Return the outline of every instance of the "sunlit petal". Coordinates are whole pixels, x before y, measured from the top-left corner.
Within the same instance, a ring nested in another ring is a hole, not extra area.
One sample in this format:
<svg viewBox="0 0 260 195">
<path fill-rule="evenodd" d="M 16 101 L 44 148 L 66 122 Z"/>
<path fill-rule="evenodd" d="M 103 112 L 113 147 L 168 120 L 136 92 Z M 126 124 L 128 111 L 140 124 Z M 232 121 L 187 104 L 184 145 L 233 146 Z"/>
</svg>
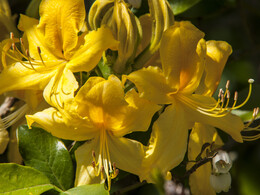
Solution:
<svg viewBox="0 0 260 195">
<path fill-rule="evenodd" d="M 206 58 L 205 71 L 203 77 L 197 90 L 196 89 L 196 93 L 210 96 L 214 94 L 215 90 L 216 90 L 221 78 L 222 72 L 229 56 L 232 52 L 232 48 L 231 47 L 227 42 L 221 41 L 208 41 L 206 42 L 207 46 L 207 54 Z"/>
<path fill-rule="evenodd" d="M 98 63 L 100 60 L 102 56 L 103 51 L 104 51 L 109 48 L 113 50 L 117 49 L 118 45 L 119 42 L 115 40 L 111 31 L 109 28 L 103 26 L 96 31 L 92 31 L 88 33 L 85 37 L 85 43 L 79 48 L 77 50 L 70 60 L 67 64 L 68 69 L 69 69 L 73 72 L 85 71 L 89 71 L 93 69 Z"/>
<path fill-rule="evenodd" d="M 177 22 L 167 30 L 164 32 L 161 43 L 160 52 L 162 64 L 163 71 L 166 78 L 169 83 L 177 90 L 182 90 L 188 93 L 192 93 L 196 88 L 202 75 L 204 68 L 204 61 L 206 50 L 205 42 L 202 38 L 204 37 L 204 33 L 187 21 L 182 22 Z"/>
<path fill-rule="evenodd" d="M 117 110 L 114 114 L 113 112 L 113 117 L 111 117 L 108 125 L 112 131 L 115 136 L 123 136 L 131 132 L 136 131 L 147 131 L 149 126 L 151 122 L 151 120 L 155 112 L 160 109 L 160 107 L 153 103 L 145 99 L 139 97 L 139 94 L 133 89 L 127 93 L 125 98 L 128 104 L 125 108 L 121 114 L 119 110 Z"/>
<path fill-rule="evenodd" d="M 132 140 L 125 138 L 121 138 L 115 137 L 112 135 L 108 135 L 108 143 L 111 157 L 111 161 L 116 163 L 116 167 L 123 170 L 137 175 L 141 175 L 143 171 L 142 166 L 142 161 L 144 157 L 144 149 L 142 144 L 134 140 Z"/>
<path fill-rule="evenodd" d="M 26 115 L 27 122 L 29 127 L 33 124 L 36 123 L 42 128 L 49 132 L 53 135 L 60 138 L 65 139 L 81 141 L 81 140 L 85 140 L 93 138 L 96 134 L 97 129 L 93 126 L 86 120 L 74 118 L 74 120 L 70 120 L 70 124 L 66 123 L 63 117 L 59 111 L 54 108 L 49 108 L 42 111 L 43 112 L 38 112 L 33 115 Z"/>
<path fill-rule="evenodd" d="M 60 53 L 59 55 L 52 51 L 46 43 L 44 37 L 39 31 L 37 28 L 38 22 L 39 22 L 37 19 L 31 18 L 25 15 L 21 14 L 20 17 L 18 28 L 23 31 L 24 31 L 24 45 L 29 44 L 29 49 L 30 55 L 33 59 L 40 60 L 41 60 L 39 54 L 37 47 L 39 47 L 41 51 L 41 55 L 44 60 L 48 61 L 52 60 L 50 61 L 58 60 L 58 57 L 61 57 Z M 27 42 L 28 40 L 28 44 Z"/>
<path fill-rule="evenodd" d="M 99 151 L 99 146 L 98 139 L 94 138 L 93 140 L 88 141 L 79 147 L 75 152 L 75 156 L 77 164 L 75 183 L 75 186 L 77 186 L 95 183 L 101 183 L 105 181 L 100 179 L 102 178 L 101 177 L 97 175 L 93 167 L 92 163 L 93 159 L 92 156 L 92 152 L 98 153 Z"/>
<path fill-rule="evenodd" d="M 42 0 L 39 10 L 40 16 L 41 17 L 40 22 L 37 28 L 38 28 L 41 33 L 44 37 L 44 40 L 47 46 L 55 55 L 60 57 L 64 55 L 65 59 L 70 59 L 77 44 L 78 37 L 78 33 L 84 25 L 85 15 L 85 11 L 84 0 L 55 0 L 57 1 Z"/>
<path fill-rule="evenodd" d="M 167 94 L 170 93 L 174 92 L 174 91 L 166 81 L 166 80 L 161 71 L 162 70 L 157 67 L 153 67 L 149 66 L 151 67 L 141 69 L 141 70 L 136 71 L 125 77 L 135 84 L 141 97 L 145 98 L 154 102 L 158 104 L 168 104 L 172 102 Z"/>
<path fill-rule="evenodd" d="M 149 172 L 154 168 L 161 170 L 164 175 L 166 172 L 177 166 L 183 159 L 187 148 L 188 130 L 191 124 L 187 121 L 182 108 L 176 105 L 169 105 L 165 110 L 160 116 L 158 120 L 154 123 L 148 150 L 146 151 L 146 155 L 143 163 L 144 171 L 145 176 L 141 176 L 141 179 L 149 179 Z"/>
<path fill-rule="evenodd" d="M 46 86 L 50 79 L 55 73 L 55 71 L 49 70 L 50 71 L 45 71 L 43 75 L 42 72 L 39 72 L 29 68 L 27 68 L 22 64 L 18 62 L 9 66 L 1 72 L 0 77 L 1 82 L 0 83 L 0 94 L 1 94 L 8 91 L 17 90 L 31 89 L 38 90 L 43 90 L 45 86 Z"/>
</svg>

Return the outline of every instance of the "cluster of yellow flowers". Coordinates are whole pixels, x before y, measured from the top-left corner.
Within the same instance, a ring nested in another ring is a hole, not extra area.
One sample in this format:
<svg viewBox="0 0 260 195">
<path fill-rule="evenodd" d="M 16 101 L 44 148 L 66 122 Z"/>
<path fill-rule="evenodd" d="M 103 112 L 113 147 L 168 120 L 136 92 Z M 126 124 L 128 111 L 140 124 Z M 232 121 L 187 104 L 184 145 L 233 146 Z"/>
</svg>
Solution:
<svg viewBox="0 0 260 195">
<path fill-rule="evenodd" d="M 84 0 L 42 0 L 39 9 L 39 20 L 21 14 L 18 27 L 24 34 L 19 40 L 12 32 L 9 39 L 2 40 L 0 47 L 0 94 L 8 93 L 26 102 L 15 116 L 25 114 L 28 126 L 37 125 L 59 138 L 78 141 L 88 140 L 75 151 L 77 166 L 75 186 L 107 181 L 110 188 L 112 178 L 116 177 L 119 169 L 138 175 L 141 179 L 153 183 L 152 170 L 157 168 L 165 177 L 169 171 L 181 163 L 187 150 L 189 160 L 195 160 L 204 144 L 213 142 L 219 146 L 223 144 L 215 128 L 219 128 L 227 133 L 237 142 L 244 142 L 240 132 L 247 127 L 239 117 L 231 113 L 232 110 L 240 108 L 248 99 L 240 105 L 236 105 L 238 94 L 234 95 L 234 103 L 230 106 L 229 101 L 231 97 L 228 82 L 225 90 L 220 90 L 217 101 L 212 96 L 218 87 L 223 69 L 232 50 L 228 43 L 221 41 L 204 41 L 204 34 L 188 21 L 174 21 L 174 17 L 167 0 L 148 0 L 150 13 L 137 18 L 130 10 L 132 5 L 122 0 L 96 0 L 92 6 L 86 19 Z M 210 185 L 211 166 L 209 163 L 200 167 L 190 177 L 191 192 L 195 194 L 215 194 L 214 190 Z M 144 145 L 138 141 L 124 137 L 125 135 L 138 131 L 147 131 L 156 112 L 159 116 L 152 125 L 152 131 L 148 145 Z M 14 123 L 3 119 L 1 131 Z M 249 98 L 253 80 L 249 80 Z M 187 169 L 194 164 L 190 162 Z M 205 151 L 202 156 L 206 156 Z"/>
</svg>

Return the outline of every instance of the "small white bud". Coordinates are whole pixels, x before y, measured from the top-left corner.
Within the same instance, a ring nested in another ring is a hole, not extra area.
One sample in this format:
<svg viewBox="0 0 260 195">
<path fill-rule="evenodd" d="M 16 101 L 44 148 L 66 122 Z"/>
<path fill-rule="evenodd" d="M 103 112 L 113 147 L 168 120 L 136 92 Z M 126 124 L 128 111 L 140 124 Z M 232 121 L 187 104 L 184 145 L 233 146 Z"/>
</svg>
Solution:
<svg viewBox="0 0 260 195">
<path fill-rule="evenodd" d="M 220 150 L 219 150 L 216 156 L 212 159 L 213 171 L 216 173 L 227 173 L 230 169 L 232 166 L 232 162 L 230 158 L 228 153 L 224 151 Z"/>
<path fill-rule="evenodd" d="M 222 192 L 220 191 L 228 192 L 230 188 L 231 184 L 231 176 L 229 172 L 223 174 L 217 175 L 212 174 L 210 177 L 210 183 L 214 190 L 218 193 Z"/>
</svg>

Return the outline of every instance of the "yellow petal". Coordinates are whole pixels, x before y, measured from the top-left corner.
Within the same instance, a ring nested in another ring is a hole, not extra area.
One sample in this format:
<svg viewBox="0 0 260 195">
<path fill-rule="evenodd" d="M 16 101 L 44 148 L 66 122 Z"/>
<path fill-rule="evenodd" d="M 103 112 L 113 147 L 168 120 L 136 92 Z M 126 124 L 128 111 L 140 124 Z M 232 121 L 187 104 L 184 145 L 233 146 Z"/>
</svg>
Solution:
<svg viewBox="0 0 260 195">
<path fill-rule="evenodd" d="M 23 31 L 24 31 L 24 41 L 25 45 L 28 44 L 29 44 L 29 51 L 30 55 L 33 59 L 40 60 L 41 60 L 37 47 L 40 47 L 41 53 L 41 55 L 44 61 L 51 61 L 58 60 L 58 57 L 62 57 L 60 55 L 56 55 L 56 53 L 51 50 L 46 43 L 44 37 L 37 28 L 37 25 L 39 21 L 33 18 L 27 17 L 29 16 L 23 15 L 21 13 L 20 18 L 18 28 Z M 26 41 L 27 39 L 28 43 Z"/>
<path fill-rule="evenodd" d="M 79 107 L 78 111 L 81 116 L 89 116 L 94 123 L 105 123 L 106 115 L 111 115 L 115 114 L 121 110 L 119 109 L 126 107 L 127 103 L 124 98 L 124 93 L 121 82 L 116 76 L 112 75 L 107 79 L 109 80 L 102 79 L 98 77 L 93 77 L 86 82 L 86 83 L 80 90 L 74 100 L 82 107 Z"/>
<path fill-rule="evenodd" d="M 214 127 L 216 127 L 224 131 L 229 134 L 232 138 L 238 142 L 243 142 L 240 132 L 244 129 L 244 125 L 240 117 L 237 116 L 230 113 L 231 112 L 228 113 L 224 116 L 220 117 L 213 115 L 211 115 L 201 112 L 197 109 L 195 109 L 189 105 L 183 103 L 183 107 L 186 113 L 188 113 L 188 119 L 192 121 L 210 125 Z M 201 105 L 206 104 L 210 105 L 214 104 L 215 100 L 211 97 L 194 94 L 188 97 L 195 102 L 196 102 Z"/>
<path fill-rule="evenodd" d="M 127 92 L 125 99 L 126 100 L 128 104 L 125 108 L 126 109 L 118 109 L 109 120 L 109 122 L 108 126 L 110 130 L 112 130 L 114 136 L 123 136 L 131 132 L 136 131 L 147 131 L 151 122 L 152 116 L 153 118 L 154 113 L 160 109 L 160 107 L 153 103 L 145 99 L 139 97 L 139 95 L 133 88 L 132 90 Z M 120 111 L 124 111 L 121 114 Z"/>
<path fill-rule="evenodd" d="M 78 33 L 84 25 L 85 15 L 85 9 L 84 0 L 42 0 L 39 10 L 40 16 L 40 22 L 37 28 L 41 33 L 48 48 L 57 56 L 62 57 L 64 54 L 64 58 L 68 60 L 72 55 L 74 50 L 77 45 L 78 37 Z"/>
<path fill-rule="evenodd" d="M 41 72 L 36 71 L 32 69 L 26 68 L 25 66 L 18 62 L 9 66 L 1 72 L 0 77 L 1 82 L 0 83 L 0 94 L 10 91 L 17 90 L 31 89 L 36 90 L 43 90 L 45 86 L 46 86 L 50 79 L 55 73 L 54 71 L 47 71 L 43 73 Z"/>
<path fill-rule="evenodd" d="M 188 21 L 184 21 L 182 22 L 177 22 L 167 30 L 164 32 L 161 43 L 160 52 L 162 64 L 163 71 L 166 78 L 173 88 L 177 90 L 183 90 L 183 92 L 190 93 L 194 92 L 198 85 L 204 69 L 204 60 L 206 52 L 205 42 L 202 38 L 204 37 L 204 33 L 200 31 Z"/>
<path fill-rule="evenodd" d="M 188 130 L 190 125 L 186 119 L 182 109 L 177 105 L 169 105 L 165 110 L 160 116 L 158 120 L 154 123 L 152 132 L 145 158 L 143 162 L 144 171 L 144 175 L 141 176 L 141 179 L 149 179 L 151 170 L 155 168 L 160 170 L 164 175 L 168 171 L 175 167 L 183 160 L 187 147 Z"/>
<path fill-rule="evenodd" d="M 9 135 L 7 130 L 3 129 L 3 131 L 1 128 L 0 133 L 0 154 L 3 154 L 8 144 L 9 140 Z M 1 125 L 1 120 L 0 122 L 0 127 Z"/>
<path fill-rule="evenodd" d="M 72 72 L 64 67 L 62 67 L 56 70 L 56 75 L 53 77 L 51 79 L 47 86 L 45 87 L 44 92 L 44 97 L 47 102 L 51 105 L 57 108 L 65 109 L 64 106 L 68 106 L 67 102 L 71 101 L 74 97 L 74 93 L 77 89 L 78 88 L 78 84 Z"/>
<path fill-rule="evenodd" d="M 65 139 L 80 141 L 85 140 L 92 139 L 96 134 L 97 129 L 90 123 L 86 120 L 79 118 L 70 119 L 70 123 L 66 123 L 65 120 L 60 112 L 54 108 L 49 108 L 39 112 L 38 112 L 33 115 L 26 115 L 27 123 L 30 128 L 33 123 L 37 123 L 40 127 L 49 132 L 53 135 L 60 138 Z"/>
<path fill-rule="evenodd" d="M 195 123 L 195 124 L 190 134 L 189 140 L 188 151 L 188 157 L 190 161 L 195 160 L 198 155 L 201 151 L 202 146 L 206 143 L 210 143 L 214 142 L 215 144 L 219 146 L 223 145 L 223 143 L 220 138 L 217 134 L 217 132 L 215 128 L 211 126 L 198 123 Z M 211 165 L 210 163 L 206 163 L 200 167 L 193 173 L 191 174 L 189 178 L 189 182 L 192 194 L 197 195 L 216 195 L 215 190 L 211 187 L 210 182 L 210 177 L 212 170 Z M 187 170 L 191 168 L 194 164 L 195 163 L 188 163 L 187 168 Z M 204 151 L 201 157 L 203 158 L 206 157 L 206 152 Z"/>
<path fill-rule="evenodd" d="M 212 96 L 217 88 L 221 78 L 222 72 L 226 63 L 228 58 L 232 52 L 232 50 L 231 46 L 227 43 L 223 41 L 208 41 L 206 42 L 207 46 L 207 52 L 205 68 L 204 76 L 201 81 L 200 85 L 196 91 L 196 93 Z"/>
<path fill-rule="evenodd" d="M 153 67 L 149 66 L 151 67 L 141 69 L 141 70 L 136 71 L 125 77 L 124 79 L 128 79 L 135 84 L 141 97 L 153 101 L 154 103 L 161 104 L 167 104 L 171 103 L 171 99 L 166 94 L 174 92 L 174 89 L 173 89 L 168 85 L 164 76 L 160 69 L 157 67 Z"/>
<path fill-rule="evenodd" d="M 101 58 L 104 51 L 109 48 L 113 50 L 117 49 L 118 45 L 118 41 L 115 40 L 111 31 L 109 28 L 103 26 L 96 31 L 89 32 L 85 37 L 85 42 L 75 53 L 71 58 L 67 65 L 68 69 L 69 69 L 73 72 L 85 71 L 89 71 L 91 70 L 97 65 Z"/>
<path fill-rule="evenodd" d="M 121 137 L 122 138 L 115 137 L 112 135 L 108 135 L 108 146 L 110 151 L 111 161 L 115 163 L 117 168 L 137 175 L 141 175 L 143 171 L 142 166 L 142 161 L 144 157 L 144 149 L 142 144 L 141 143 L 134 140 L 129 139 Z"/>
<path fill-rule="evenodd" d="M 100 175 L 99 175 L 96 176 L 94 169 L 92 165 L 93 158 L 92 157 L 92 153 L 93 151 L 98 154 L 99 154 L 99 139 L 95 138 L 90 141 L 88 141 L 79 147 L 75 152 L 75 156 L 77 165 L 75 182 L 75 186 L 86 185 L 86 184 L 101 183 L 105 181 L 103 179 L 102 181 Z"/>
</svg>

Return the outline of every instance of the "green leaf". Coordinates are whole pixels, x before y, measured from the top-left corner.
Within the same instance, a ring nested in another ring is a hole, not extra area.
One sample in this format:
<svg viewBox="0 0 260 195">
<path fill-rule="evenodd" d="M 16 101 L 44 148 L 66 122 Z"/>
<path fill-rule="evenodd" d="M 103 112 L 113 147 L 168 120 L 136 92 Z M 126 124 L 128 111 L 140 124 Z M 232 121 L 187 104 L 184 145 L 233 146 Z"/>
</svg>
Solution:
<svg viewBox="0 0 260 195">
<path fill-rule="evenodd" d="M 104 184 L 93 184 L 91 185 L 85 185 L 73 188 L 65 192 L 60 194 L 61 195 L 76 195 L 80 194 L 85 195 L 83 194 L 100 195 L 109 195 L 109 192 L 104 188 Z"/>
<path fill-rule="evenodd" d="M 22 156 L 25 164 L 34 168 L 44 173 L 49 179 L 51 183 L 57 186 L 63 190 L 66 190 L 73 186 L 74 176 L 74 170 L 72 161 L 70 155 L 62 141 L 53 136 L 40 128 L 32 127 L 32 129 L 28 129 L 28 125 L 24 125 L 19 127 L 18 134 L 19 149 Z"/>
<path fill-rule="evenodd" d="M 199 2 L 201 0 L 169 0 L 169 2 L 173 11 L 174 14 L 176 15 L 181 13 L 187 10 Z"/>
<path fill-rule="evenodd" d="M 243 121 L 244 122 L 248 122 L 252 119 L 253 115 L 253 111 L 243 110 L 232 110 L 232 113 L 240 117 Z M 258 116 L 257 114 L 256 119 L 259 119 L 260 117 L 260 113 L 258 113 Z"/>
<path fill-rule="evenodd" d="M 3 194 L 21 195 L 36 194 L 40 194 L 51 189 L 54 189 L 58 191 L 61 191 L 50 183 L 49 179 L 42 173 L 41 172 L 30 167 L 22 166 L 17 164 L 11 163 L 3 163 L 1 164 L 0 165 L 0 193 Z"/>
</svg>

